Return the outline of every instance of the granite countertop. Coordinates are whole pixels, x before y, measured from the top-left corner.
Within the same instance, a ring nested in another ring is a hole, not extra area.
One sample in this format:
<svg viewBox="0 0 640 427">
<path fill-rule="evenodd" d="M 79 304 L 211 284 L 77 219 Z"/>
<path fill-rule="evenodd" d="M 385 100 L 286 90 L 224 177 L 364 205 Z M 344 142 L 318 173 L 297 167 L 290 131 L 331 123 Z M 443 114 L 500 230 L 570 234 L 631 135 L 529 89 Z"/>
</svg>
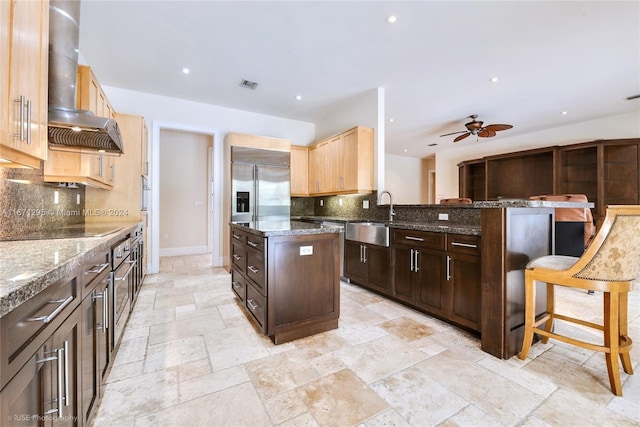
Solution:
<svg viewBox="0 0 640 427">
<path fill-rule="evenodd" d="M 244 230 L 263 237 L 276 236 L 284 236 L 338 233 L 343 231 L 341 227 L 323 226 L 317 223 L 296 221 L 269 221 L 247 222 L 232 222 L 233 225 L 241 226 Z"/>
<path fill-rule="evenodd" d="M 141 222 L 114 222 L 108 224 L 117 227 L 122 227 L 120 231 L 104 236 L 96 237 L 14 241 L 0 242 L 0 319 L 8 313 L 61 278 L 71 273 L 87 259 L 117 243 L 123 235 L 132 231 Z"/>
<path fill-rule="evenodd" d="M 395 207 L 425 208 L 430 209 L 448 209 L 452 208 L 456 209 L 495 208 L 526 207 L 559 208 L 592 208 L 595 206 L 593 202 L 573 202 L 551 201 L 547 201 L 523 199 L 503 199 L 492 201 L 474 201 L 470 204 L 453 204 L 449 205 L 435 204 L 414 205 L 394 204 Z"/>
<path fill-rule="evenodd" d="M 389 228 L 423 231 L 449 233 L 481 236 L 481 227 L 478 225 L 469 225 L 452 223 L 448 225 L 442 225 L 442 222 L 438 223 L 412 222 L 395 221 L 390 223 L 385 221 L 389 226 Z"/>
</svg>

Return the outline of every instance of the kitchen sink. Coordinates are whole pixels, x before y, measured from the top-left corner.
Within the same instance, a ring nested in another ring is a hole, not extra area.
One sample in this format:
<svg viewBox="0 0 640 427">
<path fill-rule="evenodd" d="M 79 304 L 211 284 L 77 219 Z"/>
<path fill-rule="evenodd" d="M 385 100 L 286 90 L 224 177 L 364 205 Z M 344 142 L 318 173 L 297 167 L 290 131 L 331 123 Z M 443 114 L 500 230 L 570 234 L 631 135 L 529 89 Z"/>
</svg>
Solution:
<svg viewBox="0 0 640 427">
<path fill-rule="evenodd" d="M 345 239 L 359 242 L 388 247 L 390 239 L 389 236 L 389 228 L 385 223 L 369 222 L 358 222 L 356 223 L 347 223 L 346 228 Z"/>
</svg>

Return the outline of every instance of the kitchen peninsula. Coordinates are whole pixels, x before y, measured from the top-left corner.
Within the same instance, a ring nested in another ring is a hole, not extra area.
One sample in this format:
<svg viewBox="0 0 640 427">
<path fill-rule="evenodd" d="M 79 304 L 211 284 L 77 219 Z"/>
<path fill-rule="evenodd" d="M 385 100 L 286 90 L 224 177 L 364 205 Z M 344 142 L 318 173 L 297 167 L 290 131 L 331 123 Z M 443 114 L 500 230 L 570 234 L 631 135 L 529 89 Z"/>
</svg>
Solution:
<svg viewBox="0 0 640 427">
<path fill-rule="evenodd" d="M 506 360 L 519 352 L 522 341 L 524 305 L 524 269 L 529 260 L 553 253 L 555 237 L 555 208 L 592 208 L 594 203 L 534 201 L 523 199 L 504 199 L 497 201 L 480 201 L 465 205 L 394 205 L 396 216 L 393 222 L 386 221 L 389 206 L 378 206 L 370 210 L 348 209 L 343 212 L 315 207 L 313 215 L 297 215 L 302 220 L 326 220 L 339 221 L 342 213 L 344 223 L 368 221 L 387 224 L 389 231 L 389 245 L 385 247 L 365 244 L 365 265 L 369 267 L 363 274 L 361 242 L 345 240 L 345 276 L 353 282 L 411 307 L 449 322 L 479 335 L 481 350 Z M 541 286 L 538 292 L 537 314 L 546 310 L 546 294 Z M 370 202 L 375 207 L 376 195 L 371 195 Z M 352 202 L 355 207 L 363 204 L 359 199 Z M 329 200 L 324 205 L 338 205 Z M 375 262 L 368 262 L 367 258 L 373 259 L 375 253 Z"/>
<path fill-rule="evenodd" d="M 340 256 L 339 237 L 340 227 L 323 227 L 317 224 L 294 221 L 262 221 L 258 222 L 231 222 L 232 289 L 261 332 L 278 344 L 337 328 L 340 308 L 340 287 L 339 268 Z"/>
</svg>

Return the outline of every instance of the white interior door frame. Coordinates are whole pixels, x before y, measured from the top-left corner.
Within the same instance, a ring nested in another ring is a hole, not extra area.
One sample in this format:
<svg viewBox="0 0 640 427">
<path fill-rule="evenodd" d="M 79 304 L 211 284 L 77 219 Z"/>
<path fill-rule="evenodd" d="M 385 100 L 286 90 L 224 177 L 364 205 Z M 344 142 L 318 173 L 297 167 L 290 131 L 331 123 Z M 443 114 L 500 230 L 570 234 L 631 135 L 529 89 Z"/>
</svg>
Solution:
<svg viewBox="0 0 640 427">
<path fill-rule="evenodd" d="M 221 240 L 222 236 L 222 200 L 221 196 L 223 188 L 222 183 L 223 133 L 220 129 L 156 120 L 152 120 L 152 127 L 150 175 L 151 201 L 149 214 L 150 220 L 151 249 L 150 260 L 148 267 L 148 273 L 153 274 L 159 272 L 159 241 L 160 228 L 159 223 L 159 198 L 160 170 L 159 166 L 160 146 L 160 133 L 162 129 L 209 135 L 213 137 L 213 148 L 211 157 L 210 181 L 211 207 L 208 222 L 208 245 L 211 249 L 213 266 L 222 266 Z M 218 241 L 214 241 L 214 236 L 218 236 Z"/>
</svg>

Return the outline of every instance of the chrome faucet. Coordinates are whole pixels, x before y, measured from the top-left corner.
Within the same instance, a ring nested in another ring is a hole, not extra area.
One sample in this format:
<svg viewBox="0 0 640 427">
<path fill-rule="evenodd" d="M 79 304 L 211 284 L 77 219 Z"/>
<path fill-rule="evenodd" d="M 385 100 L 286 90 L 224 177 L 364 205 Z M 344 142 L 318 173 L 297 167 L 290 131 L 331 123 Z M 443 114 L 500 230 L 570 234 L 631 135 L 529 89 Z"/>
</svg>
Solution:
<svg viewBox="0 0 640 427">
<path fill-rule="evenodd" d="M 381 203 L 383 194 L 387 194 L 389 197 L 389 221 L 392 222 L 395 214 L 393 207 L 392 196 L 390 192 L 385 190 L 379 193 L 377 203 L 379 206 Z"/>
</svg>

